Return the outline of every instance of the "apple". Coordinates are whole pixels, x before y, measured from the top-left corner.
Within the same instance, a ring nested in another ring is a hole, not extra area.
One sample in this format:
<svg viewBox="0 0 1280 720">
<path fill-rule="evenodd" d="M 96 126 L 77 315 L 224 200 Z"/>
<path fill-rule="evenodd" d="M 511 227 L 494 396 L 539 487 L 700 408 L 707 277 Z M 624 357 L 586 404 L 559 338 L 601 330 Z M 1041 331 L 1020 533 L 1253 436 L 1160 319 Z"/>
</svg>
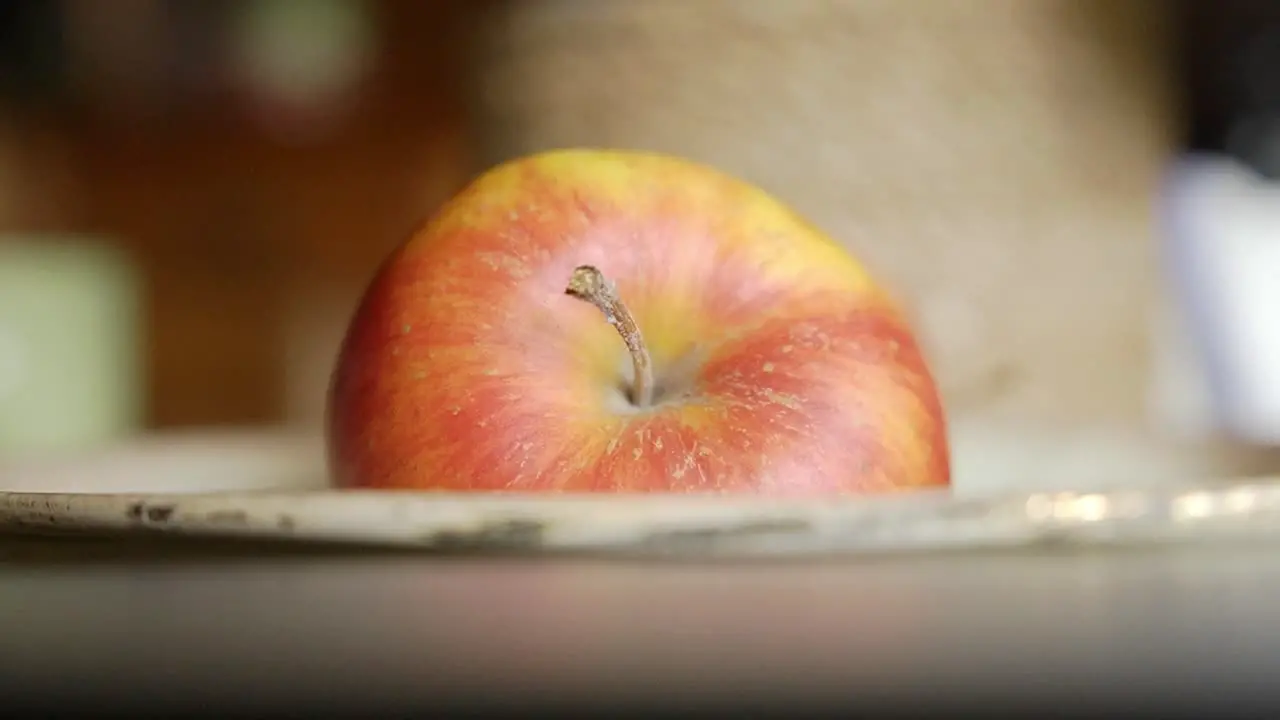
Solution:
<svg viewBox="0 0 1280 720">
<path fill-rule="evenodd" d="M 630 151 L 564 149 L 524 157 L 491 168 L 449 201 L 383 263 L 359 303 L 339 352 L 328 397 L 327 444 L 334 483 L 345 488 L 548 493 L 640 492 L 790 495 L 880 493 L 950 485 L 945 418 L 935 382 L 908 323 L 890 296 L 844 248 L 760 189 L 701 164 L 673 156 Z"/>
</svg>

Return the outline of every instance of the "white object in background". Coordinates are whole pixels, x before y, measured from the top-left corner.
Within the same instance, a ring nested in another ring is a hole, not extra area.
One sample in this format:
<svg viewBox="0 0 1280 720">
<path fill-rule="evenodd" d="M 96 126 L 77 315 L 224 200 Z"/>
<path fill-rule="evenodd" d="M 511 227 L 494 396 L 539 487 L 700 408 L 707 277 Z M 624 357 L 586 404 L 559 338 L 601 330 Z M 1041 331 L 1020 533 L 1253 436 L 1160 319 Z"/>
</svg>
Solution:
<svg viewBox="0 0 1280 720">
<path fill-rule="evenodd" d="M 1280 185 L 1266 180 L 1244 165 L 1226 157 L 1197 156 L 1177 164 L 1166 200 L 1165 245 L 1169 278 L 1188 343 L 1180 350 L 1172 340 L 1161 350 L 1165 353 L 1195 356 L 1183 361 L 1184 393 L 1197 376 L 1211 401 L 1204 422 L 1240 440 L 1266 445 L 1280 445 Z M 1176 414 L 1173 386 L 1162 390 L 1166 416 Z M 1166 366 L 1178 365 L 1178 361 L 1165 359 Z M 1192 425 L 1182 418 L 1181 425 Z"/>
<path fill-rule="evenodd" d="M 140 310 L 138 278 L 127 258 L 103 243 L 65 238 L 0 237 L 0 463 L 80 450 L 120 438 L 139 429 L 142 407 Z"/>
<path fill-rule="evenodd" d="M 1166 296 L 1165 301 L 1157 304 L 1153 311 L 1151 340 L 1153 365 L 1148 395 L 1148 405 L 1152 425 L 1158 430 L 1177 439 L 1203 439 L 1215 436 L 1217 429 L 1214 402 L 1203 362 L 1198 348 L 1192 337 L 1186 313 Z"/>
</svg>

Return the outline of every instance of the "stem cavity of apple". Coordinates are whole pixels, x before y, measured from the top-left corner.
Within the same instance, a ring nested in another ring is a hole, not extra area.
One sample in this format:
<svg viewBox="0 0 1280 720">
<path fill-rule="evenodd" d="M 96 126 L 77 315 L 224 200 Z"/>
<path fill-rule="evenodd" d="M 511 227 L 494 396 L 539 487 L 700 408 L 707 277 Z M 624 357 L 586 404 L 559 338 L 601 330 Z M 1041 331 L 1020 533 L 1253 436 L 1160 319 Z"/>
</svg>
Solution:
<svg viewBox="0 0 1280 720">
<path fill-rule="evenodd" d="M 614 327 L 622 338 L 630 354 L 634 370 L 634 383 L 630 399 L 634 405 L 643 409 L 653 403 L 654 385 L 653 370 L 650 355 L 636 321 L 617 293 L 615 285 L 597 268 L 588 264 L 575 268 L 564 293 L 568 295 L 591 304 L 603 313 L 608 323 Z"/>
</svg>

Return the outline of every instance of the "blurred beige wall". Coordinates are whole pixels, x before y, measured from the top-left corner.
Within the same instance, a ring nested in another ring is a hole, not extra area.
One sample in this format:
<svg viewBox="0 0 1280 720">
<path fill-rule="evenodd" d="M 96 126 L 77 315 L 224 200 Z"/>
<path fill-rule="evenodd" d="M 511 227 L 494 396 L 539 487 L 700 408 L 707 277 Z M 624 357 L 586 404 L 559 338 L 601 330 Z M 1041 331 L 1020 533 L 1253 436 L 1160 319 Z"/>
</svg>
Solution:
<svg viewBox="0 0 1280 720">
<path fill-rule="evenodd" d="M 671 152 L 706 161 L 760 184 L 824 227 L 866 261 L 903 300 L 933 361 L 949 411 L 958 487 L 961 491 L 1156 481 L 1276 471 L 1276 454 L 1214 440 L 1165 437 L 1149 415 L 1152 325 L 1164 302 L 1156 270 L 1155 195 L 1179 129 L 1169 3 L 1153 0 L 705 0 L 685 2 L 498 1 L 484 26 L 474 95 L 481 158 L 487 164 L 534 150 L 567 145 L 626 146 Z"/>
<path fill-rule="evenodd" d="M 694 3 L 533 0 L 508 4 L 492 18 L 478 96 L 487 162 L 550 146 L 593 144 L 632 146 L 689 154 L 756 181 L 799 208 L 862 256 L 905 300 L 932 355 L 953 414 L 1067 424 L 1141 423 L 1147 371 L 1147 311 L 1153 296 L 1153 190 L 1173 143 L 1173 100 L 1167 68 L 1164 5 L 1158 2 L 1085 0 L 704 0 Z"/>
</svg>

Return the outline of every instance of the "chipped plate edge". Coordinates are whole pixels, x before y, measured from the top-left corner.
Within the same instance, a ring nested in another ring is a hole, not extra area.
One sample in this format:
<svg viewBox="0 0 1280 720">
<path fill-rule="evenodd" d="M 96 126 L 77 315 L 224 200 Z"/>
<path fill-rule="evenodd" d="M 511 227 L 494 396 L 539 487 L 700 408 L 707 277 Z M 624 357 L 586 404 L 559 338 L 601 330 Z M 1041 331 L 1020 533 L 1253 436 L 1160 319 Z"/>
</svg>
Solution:
<svg viewBox="0 0 1280 720">
<path fill-rule="evenodd" d="M 787 500 L 717 496 L 539 496 L 323 490 L 145 494 L 108 494 L 0 492 L 0 533 L 39 534 L 58 533 L 260 540 L 387 547 L 449 553 L 468 551 L 527 554 L 576 553 L 642 555 L 774 557 L 983 549 L 1123 545 L 1138 543 L 1262 538 L 1280 534 L 1280 485 L 1270 478 L 1172 488 L 1011 494 L 978 498 L 955 498 L 944 491 L 861 498 Z"/>
</svg>

